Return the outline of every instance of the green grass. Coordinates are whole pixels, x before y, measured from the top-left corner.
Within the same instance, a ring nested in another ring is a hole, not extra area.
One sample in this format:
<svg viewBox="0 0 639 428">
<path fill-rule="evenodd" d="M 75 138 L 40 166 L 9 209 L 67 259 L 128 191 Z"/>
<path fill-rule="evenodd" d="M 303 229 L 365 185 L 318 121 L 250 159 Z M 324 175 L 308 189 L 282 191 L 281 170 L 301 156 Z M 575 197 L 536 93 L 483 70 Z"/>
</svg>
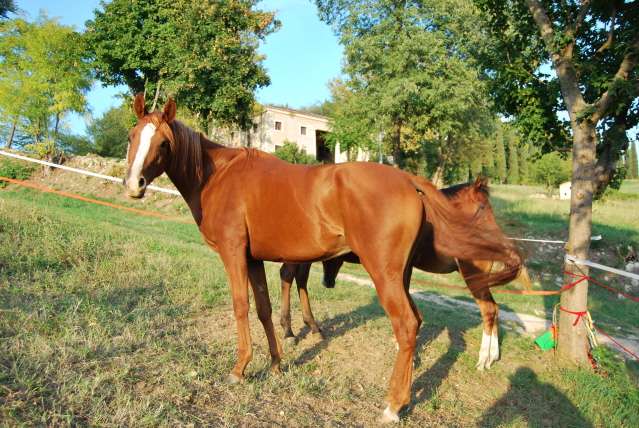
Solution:
<svg viewBox="0 0 639 428">
<path fill-rule="evenodd" d="M 0 425 L 165 426 L 202 425 L 371 426 L 380 414 L 394 355 L 390 326 L 371 289 L 342 282 L 332 291 L 319 286 L 319 274 L 313 273 L 310 281 L 313 310 L 327 337 L 323 342 L 310 338 L 293 297 L 293 328 L 301 336 L 298 344 L 287 349 L 281 377 L 268 374 L 269 359 L 264 336 L 253 310 L 250 317 L 255 353 L 244 384 L 231 386 L 222 383 L 235 358 L 235 327 L 224 270 L 216 254 L 204 246 L 195 226 L 163 221 L 39 193 L 9 187 L 0 192 Z M 504 330 L 501 361 L 488 373 L 478 374 L 474 369 L 481 333 L 479 317 L 437 306 L 418 303 L 426 321 L 419 334 L 420 347 L 416 357 L 412 403 L 402 419 L 407 426 L 467 426 L 482 425 L 639 426 L 635 366 L 627 367 L 604 354 L 606 376 L 562 365 L 549 353 L 536 352 L 530 339 Z M 275 319 L 279 308 L 278 265 L 266 265 Z"/>
</svg>

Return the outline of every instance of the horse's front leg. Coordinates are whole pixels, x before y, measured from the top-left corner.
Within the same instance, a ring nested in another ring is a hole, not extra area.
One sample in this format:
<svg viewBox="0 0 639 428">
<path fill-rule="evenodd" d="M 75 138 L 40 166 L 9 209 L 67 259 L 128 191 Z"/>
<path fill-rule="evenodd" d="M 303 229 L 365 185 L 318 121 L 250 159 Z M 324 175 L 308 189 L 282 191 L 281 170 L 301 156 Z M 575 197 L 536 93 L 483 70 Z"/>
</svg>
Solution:
<svg viewBox="0 0 639 428">
<path fill-rule="evenodd" d="M 253 291 L 258 317 L 264 328 L 267 338 L 272 361 L 271 365 L 271 369 L 276 372 L 280 372 L 280 364 L 282 352 L 281 346 L 276 336 L 274 326 L 272 320 L 272 309 L 268 292 L 266 277 L 263 262 L 254 260 L 248 260 L 248 270 L 249 278 Z"/>
<path fill-rule="evenodd" d="M 498 331 L 498 306 L 494 300 L 489 288 L 485 288 L 477 290 L 469 286 L 472 294 L 479 307 L 483 323 L 483 331 L 479 354 L 479 358 L 476 366 L 478 370 L 482 371 L 490 368 L 495 361 L 499 360 L 500 355 Z M 473 276 L 479 273 L 489 272 L 492 266 L 491 262 L 469 262 L 459 261 L 460 272 L 465 279 Z"/>
<path fill-rule="evenodd" d="M 220 248 L 220 255 L 222 259 L 229 279 L 234 313 L 236 319 L 238 339 L 238 353 L 237 362 L 228 377 L 228 383 L 239 383 L 243 378 L 245 369 L 252 357 L 252 347 L 248 315 L 249 306 L 248 297 L 248 270 L 245 246 L 238 245 L 234 247 L 224 248 Z"/>
</svg>

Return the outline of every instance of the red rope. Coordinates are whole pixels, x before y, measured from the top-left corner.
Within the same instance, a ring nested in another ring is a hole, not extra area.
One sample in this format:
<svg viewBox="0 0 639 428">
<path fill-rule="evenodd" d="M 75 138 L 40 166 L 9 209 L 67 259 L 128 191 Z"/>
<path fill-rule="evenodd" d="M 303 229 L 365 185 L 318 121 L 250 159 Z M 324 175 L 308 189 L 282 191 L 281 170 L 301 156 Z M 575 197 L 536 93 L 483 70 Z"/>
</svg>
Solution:
<svg viewBox="0 0 639 428">
<path fill-rule="evenodd" d="M 571 276 L 581 278 L 582 280 L 586 279 L 595 284 L 614 293 L 621 295 L 624 297 L 636 302 L 639 302 L 639 297 L 633 296 L 624 292 L 609 286 L 589 276 L 577 273 L 570 272 L 566 271 L 565 273 Z"/>
<path fill-rule="evenodd" d="M 574 311 L 568 310 L 564 308 L 561 306 L 559 306 L 559 309 L 564 312 L 566 312 L 572 314 L 576 316 L 576 318 L 572 326 L 576 326 L 581 318 L 587 315 L 587 311 Z"/>
<path fill-rule="evenodd" d="M 632 351 L 627 348 L 620 343 L 611 336 L 596 326 L 594 326 L 598 333 L 600 333 L 612 341 L 616 346 L 624 351 L 628 354 L 632 356 L 636 361 L 639 361 L 639 356 Z"/>
</svg>

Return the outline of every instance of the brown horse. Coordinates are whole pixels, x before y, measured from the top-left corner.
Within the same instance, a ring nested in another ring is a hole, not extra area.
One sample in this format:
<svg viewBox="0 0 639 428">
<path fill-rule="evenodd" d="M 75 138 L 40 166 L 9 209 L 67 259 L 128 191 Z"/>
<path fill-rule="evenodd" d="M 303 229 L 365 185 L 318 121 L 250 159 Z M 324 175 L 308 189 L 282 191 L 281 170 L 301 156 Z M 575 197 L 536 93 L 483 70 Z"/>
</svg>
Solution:
<svg viewBox="0 0 639 428">
<path fill-rule="evenodd" d="M 380 303 L 388 315 L 399 346 L 382 421 L 398 421 L 398 411 L 409 402 L 412 376 L 412 361 L 421 318 L 408 292 L 412 262 L 416 252 L 415 243 L 422 233 L 433 234 L 433 248 L 450 257 L 501 261 L 505 266 L 501 271 L 477 276 L 475 287 L 486 287 L 514 274 L 521 267 L 521 258 L 503 236 L 476 225 L 471 217 L 459 211 L 428 181 L 415 178 L 392 167 L 370 163 L 354 163 L 318 166 L 293 165 L 258 150 L 228 148 L 210 141 L 205 136 L 190 129 L 175 119 L 176 105 L 171 99 L 161 112 L 147 113 L 143 95 L 135 97 L 134 109 L 139 121 L 130 131 L 125 184 L 129 196 L 140 199 L 153 179 L 165 172 L 183 196 L 207 244 L 220 255 L 228 276 L 238 332 L 238 359 L 229 376 L 229 382 L 240 382 L 252 355 L 248 315 L 248 285 L 252 286 L 258 317 L 266 331 L 273 371 L 278 371 L 282 352 L 274 329 L 263 261 L 303 263 L 329 259 L 352 252 L 356 254 L 374 282 Z"/>
<path fill-rule="evenodd" d="M 455 259 L 436 252 L 433 247 L 433 235 L 423 235 L 424 242 L 420 242 L 413 261 L 413 266 L 423 271 L 435 273 L 450 273 L 459 270 L 463 277 L 468 279 L 469 287 L 479 307 L 483 322 L 483 332 L 477 367 L 480 370 L 488 369 L 499 358 L 497 305 L 488 288 L 476 289 L 470 286 L 474 275 L 480 272 L 490 272 L 493 262 L 476 260 L 472 261 Z M 301 305 L 304 323 L 308 326 L 313 334 L 321 335 L 321 331 L 312 313 L 308 296 L 307 285 L 311 263 L 297 264 L 284 263 L 280 270 L 282 294 L 280 323 L 284 331 L 284 338 L 294 338 L 291 326 L 290 301 L 290 289 L 294 280 L 296 283 Z M 489 191 L 486 179 L 479 178 L 473 183 L 468 183 L 452 186 L 441 190 L 459 210 L 465 210 L 469 215 L 473 215 L 477 224 L 487 224 L 491 229 L 498 228 L 489 199 Z M 338 272 L 344 262 L 359 263 L 358 257 L 352 253 L 334 258 L 323 262 L 323 286 L 333 289 Z M 525 269 L 521 268 L 519 280 L 529 289 L 530 282 Z"/>
</svg>

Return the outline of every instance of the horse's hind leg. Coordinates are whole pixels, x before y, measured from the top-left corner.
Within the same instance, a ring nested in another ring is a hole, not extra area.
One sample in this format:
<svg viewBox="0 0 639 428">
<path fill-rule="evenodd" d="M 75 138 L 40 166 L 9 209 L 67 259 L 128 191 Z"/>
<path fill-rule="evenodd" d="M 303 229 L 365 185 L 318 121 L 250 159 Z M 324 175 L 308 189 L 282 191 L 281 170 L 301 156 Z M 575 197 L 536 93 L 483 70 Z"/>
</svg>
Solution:
<svg viewBox="0 0 639 428">
<path fill-rule="evenodd" d="M 253 291 L 258 317 L 264 328 L 267 338 L 272 361 L 271 366 L 271 370 L 279 372 L 280 368 L 279 365 L 281 360 L 282 350 L 281 346 L 276 336 L 272 320 L 272 310 L 267 285 L 263 262 L 252 260 L 248 262 L 248 272 L 249 278 Z"/>
<path fill-rule="evenodd" d="M 494 300 L 489 288 L 485 288 L 476 290 L 469 286 L 472 294 L 479 307 L 482 316 L 483 326 L 482 340 L 479 353 L 479 358 L 476 366 L 478 370 L 489 369 L 494 362 L 498 360 L 500 356 L 498 330 L 498 306 Z M 460 272 L 464 278 L 468 278 L 477 273 L 489 272 L 492 265 L 490 262 L 469 262 L 459 261 Z"/>
<path fill-rule="evenodd" d="M 291 326 L 290 299 L 290 290 L 297 271 L 300 266 L 295 264 L 284 263 L 280 269 L 281 287 L 281 303 L 280 324 L 284 330 L 284 339 L 294 338 Z"/>
<path fill-rule="evenodd" d="M 311 263 L 299 265 L 296 273 L 295 278 L 303 315 L 303 319 L 306 325 L 310 327 L 312 333 L 321 335 L 321 331 L 313 315 L 308 297 L 307 286 Z"/>
<path fill-rule="evenodd" d="M 402 266 L 392 267 L 391 263 L 385 264 L 379 263 L 371 264 L 363 262 L 374 282 L 380 303 L 390 319 L 392 327 L 398 346 L 398 351 L 391 379 L 387 400 L 388 405 L 384 411 L 381 422 L 399 422 L 398 412 L 410 402 L 410 390 L 412 381 L 413 359 L 416 343 L 417 332 L 420 324 L 420 317 L 416 315 L 416 308 L 407 292 L 407 286 L 406 281 L 410 280 L 410 275 L 405 274 Z M 374 266 L 384 266 L 383 270 L 377 271 Z"/>
</svg>

